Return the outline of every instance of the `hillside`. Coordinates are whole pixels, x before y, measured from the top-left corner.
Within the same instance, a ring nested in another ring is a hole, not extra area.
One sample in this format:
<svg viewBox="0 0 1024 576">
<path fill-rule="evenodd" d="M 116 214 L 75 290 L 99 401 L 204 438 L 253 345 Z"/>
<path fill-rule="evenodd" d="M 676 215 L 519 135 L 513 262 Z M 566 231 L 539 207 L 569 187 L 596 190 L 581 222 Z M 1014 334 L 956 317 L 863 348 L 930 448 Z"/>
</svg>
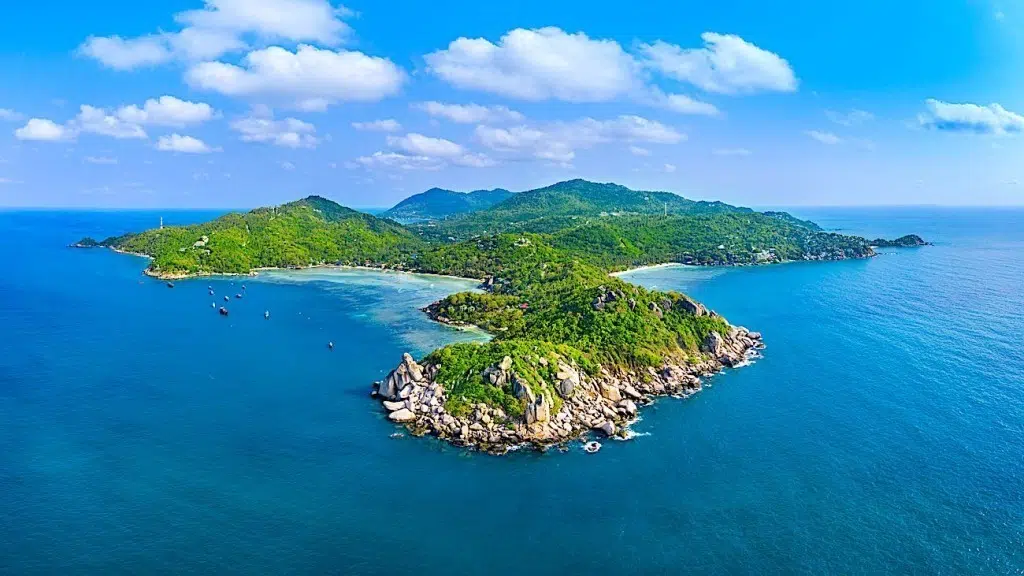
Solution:
<svg viewBox="0 0 1024 576">
<path fill-rule="evenodd" d="M 256 268 L 277 267 L 299 267 L 325 263 L 343 263 L 354 264 L 400 261 L 403 256 L 423 247 L 425 243 L 399 224 L 355 211 L 317 195 L 277 207 L 259 208 L 243 214 L 231 213 L 204 224 L 166 227 L 105 239 L 100 245 L 153 257 L 149 272 L 157 275 L 172 276 L 211 273 L 248 273 Z"/>
<path fill-rule="evenodd" d="M 414 222 L 426 220 L 446 218 L 455 215 L 487 209 L 508 199 L 514 194 L 504 189 L 480 190 L 465 193 L 437 188 L 433 188 L 424 192 L 412 196 L 403 200 L 380 216 L 402 222 Z"/>
<path fill-rule="evenodd" d="M 670 192 L 638 191 L 613 183 L 596 183 L 578 179 L 558 183 L 542 188 L 513 194 L 507 199 L 491 207 L 450 217 L 442 221 L 419 223 L 413 227 L 424 237 L 439 240 L 462 240 L 482 235 L 509 232 L 524 232 L 547 233 L 578 225 L 582 220 L 595 218 L 610 219 L 641 215 L 702 216 L 724 214 L 752 214 L 753 210 L 716 201 L 695 201 Z M 790 224 L 803 226 L 813 230 L 820 230 L 815 224 L 797 219 L 784 212 L 767 212 L 766 215 Z"/>
</svg>

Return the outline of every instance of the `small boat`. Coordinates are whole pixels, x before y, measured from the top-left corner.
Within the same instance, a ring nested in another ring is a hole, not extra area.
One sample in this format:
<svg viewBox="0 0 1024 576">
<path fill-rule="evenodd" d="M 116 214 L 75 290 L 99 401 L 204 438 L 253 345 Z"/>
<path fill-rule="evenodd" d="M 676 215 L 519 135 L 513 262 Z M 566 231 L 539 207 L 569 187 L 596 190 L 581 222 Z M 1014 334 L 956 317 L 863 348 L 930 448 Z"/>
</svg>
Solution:
<svg viewBox="0 0 1024 576">
<path fill-rule="evenodd" d="M 268 319 L 270 318 L 270 314 L 269 311 L 265 311 L 264 317 L 266 318 L 264 319 Z"/>
<path fill-rule="evenodd" d="M 228 311 L 225 307 L 221 307 L 219 310 L 219 314 L 225 316 L 226 316 L 230 313 Z"/>
<path fill-rule="evenodd" d="M 334 344 L 333 342 L 329 342 L 328 344 L 328 348 L 331 350 L 335 349 L 334 348 Z"/>
<path fill-rule="evenodd" d="M 243 291 L 246 290 L 246 286 L 243 284 L 241 287 L 241 288 Z"/>
<path fill-rule="evenodd" d="M 211 303 L 211 307 L 214 308 L 216 308 L 216 303 Z"/>
<path fill-rule="evenodd" d="M 594 441 L 590 441 L 585 444 L 583 448 L 588 453 L 592 454 L 598 452 L 601 448 L 601 443 Z"/>
<path fill-rule="evenodd" d="M 214 294 L 214 292 L 211 288 L 209 291 L 209 295 L 213 296 Z"/>
<path fill-rule="evenodd" d="M 171 282 L 167 282 L 166 285 L 169 288 L 174 288 L 174 284 Z"/>
<path fill-rule="evenodd" d="M 224 296 L 224 301 L 229 301 L 229 297 L 228 296 Z"/>
<path fill-rule="evenodd" d="M 235 297 L 237 299 L 241 299 L 243 297 L 242 294 L 236 294 Z"/>
</svg>

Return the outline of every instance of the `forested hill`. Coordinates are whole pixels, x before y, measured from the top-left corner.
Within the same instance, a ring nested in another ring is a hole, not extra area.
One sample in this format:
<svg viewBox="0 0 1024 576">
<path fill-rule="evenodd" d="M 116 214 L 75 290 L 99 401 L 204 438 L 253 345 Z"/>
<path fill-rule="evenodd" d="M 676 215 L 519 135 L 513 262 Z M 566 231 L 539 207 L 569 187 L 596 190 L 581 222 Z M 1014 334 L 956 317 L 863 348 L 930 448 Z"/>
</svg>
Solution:
<svg viewBox="0 0 1024 576">
<path fill-rule="evenodd" d="M 411 222 L 443 218 L 459 214 L 486 209 L 507 199 L 514 194 L 505 189 L 479 190 L 465 193 L 437 188 L 433 188 L 424 192 L 412 196 L 403 200 L 380 216 L 402 222 Z"/>
<path fill-rule="evenodd" d="M 442 240 L 462 240 L 482 235 L 506 232 L 552 232 L 576 225 L 586 219 L 610 219 L 640 215 L 705 216 L 724 214 L 754 214 L 753 209 L 733 206 L 719 201 L 695 201 L 670 192 L 638 191 L 613 183 L 596 183 L 578 179 L 558 183 L 542 188 L 513 194 L 507 199 L 491 207 L 449 217 L 440 221 L 422 222 L 414 226 L 424 237 Z M 814 223 L 799 220 L 783 212 L 768 212 L 767 216 L 816 231 L 821 230 Z"/>
<path fill-rule="evenodd" d="M 187 226 L 169 226 L 107 239 L 97 244 L 153 257 L 150 272 L 162 275 L 180 275 L 204 273 L 245 273 L 263 267 L 300 267 L 323 263 L 372 264 L 387 261 L 397 261 L 425 246 L 425 242 L 400 224 L 350 209 L 317 195 L 277 207 L 259 208 L 246 213 L 231 213 L 206 223 Z M 79 244 L 89 246 L 89 238 Z"/>
</svg>

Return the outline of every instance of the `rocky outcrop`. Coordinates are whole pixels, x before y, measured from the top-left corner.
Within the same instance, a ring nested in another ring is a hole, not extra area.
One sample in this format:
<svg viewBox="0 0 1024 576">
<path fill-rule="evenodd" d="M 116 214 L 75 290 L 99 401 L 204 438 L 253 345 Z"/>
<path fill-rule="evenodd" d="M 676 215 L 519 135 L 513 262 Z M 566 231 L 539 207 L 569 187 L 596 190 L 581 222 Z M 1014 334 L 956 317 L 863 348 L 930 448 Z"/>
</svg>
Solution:
<svg viewBox="0 0 1024 576">
<path fill-rule="evenodd" d="M 596 431 L 608 437 L 623 436 L 642 408 L 658 396 L 688 397 L 702 388 L 702 378 L 716 373 L 724 366 L 736 366 L 762 347 L 760 334 L 733 326 L 726 335 L 712 333 L 702 344 L 703 355 L 700 360 L 648 368 L 644 373 L 604 369 L 595 374 L 587 374 L 567 358 L 559 358 L 553 368 L 547 358 L 504 358 L 480 373 L 487 384 L 509 390 L 522 404 L 521 416 L 508 415 L 503 409 L 480 403 L 470 406 L 468 415 L 456 416 L 446 410 L 446 389 L 436 380 L 439 367 L 428 364 L 420 365 L 407 353 L 398 366 L 376 385 L 375 391 L 391 421 L 404 425 L 416 435 L 430 434 L 452 443 L 495 453 L 504 453 L 513 447 L 525 445 L 541 448 L 584 437 Z M 517 361 L 546 366 L 555 374 L 553 382 L 533 384 L 516 374 Z"/>
</svg>

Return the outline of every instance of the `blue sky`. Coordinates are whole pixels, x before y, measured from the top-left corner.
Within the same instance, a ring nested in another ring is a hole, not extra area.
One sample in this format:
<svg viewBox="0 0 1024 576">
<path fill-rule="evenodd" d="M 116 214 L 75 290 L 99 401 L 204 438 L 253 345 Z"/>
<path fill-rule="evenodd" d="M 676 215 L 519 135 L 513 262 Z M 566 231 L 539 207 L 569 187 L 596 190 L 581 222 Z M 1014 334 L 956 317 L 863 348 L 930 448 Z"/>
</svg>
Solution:
<svg viewBox="0 0 1024 576">
<path fill-rule="evenodd" d="M 252 207 L 319 193 L 351 206 L 385 206 L 433 186 L 464 190 L 499 187 L 520 190 L 578 177 L 747 205 L 1024 204 L 1024 6 L 1017 0 L 810 2 L 645 2 L 639 3 L 522 1 L 507 3 L 353 1 L 344 5 L 321 0 L 187 0 L 140 2 L 101 0 L 88 3 L 20 3 L 7 7 L 0 23 L 0 206 Z"/>
</svg>

